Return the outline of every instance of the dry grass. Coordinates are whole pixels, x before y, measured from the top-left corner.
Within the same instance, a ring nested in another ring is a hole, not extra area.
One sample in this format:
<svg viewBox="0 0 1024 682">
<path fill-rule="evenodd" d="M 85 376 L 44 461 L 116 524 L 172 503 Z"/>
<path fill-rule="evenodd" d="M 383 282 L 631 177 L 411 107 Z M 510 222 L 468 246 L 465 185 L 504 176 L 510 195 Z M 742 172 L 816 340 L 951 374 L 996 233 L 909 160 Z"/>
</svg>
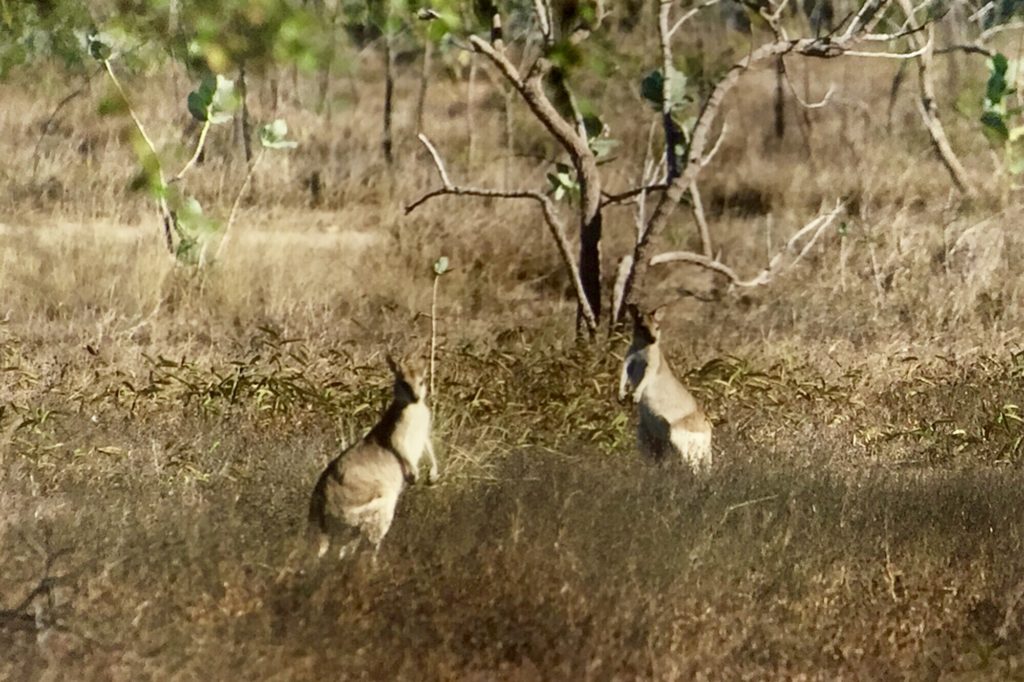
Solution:
<svg viewBox="0 0 1024 682">
<path fill-rule="evenodd" d="M 582 348 L 571 339 L 573 307 L 564 275 L 533 206 L 445 199 L 404 218 L 401 204 L 433 184 L 430 167 L 409 134 L 411 110 L 400 111 L 400 166 L 391 174 L 377 160 L 378 91 L 363 81 L 329 120 L 303 108 L 314 84 L 286 85 L 282 106 L 302 147 L 259 172 L 225 260 L 201 276 L 167 262 L 147 201 L 124 190 L 134 171 L 120 120 L 98 118 L 99 80 L 61 116 L 33 170 L 32 146 L 49 111 L 65 92 L 56 80 L 0 87 L 0 185 L 0 556 L 0 678 L 129 678 L 682 679 L 1015 677 L 1022 675 L 1024 455 L 1022 321 L 1020 212 L 996 190 L 969 204 L 951 197 L 905 91 L 887 133 L 883 82 L 895 66 L 813 63 L 817 81 L 841 84 L 839 106 L 807 113 L 791 109 L 786 140 L 774 141 L 761 113 L 773 82 L 754 74 L 729 108 L 730 133 L 702 188 L 722 257 L 747 274 L 765 263 L 769 220 L 775 246 L 835 196 L 849 202 L 845 228 L 769 288 L 729 295 L 702 273 L 658 270 L 647 297 L 670 304 L 669 353 L 716 420 L 716 468 L 705 481 L 637 461 L 628 408 L 613 401 L 621 338 Z M 321 464 L 370 426 L 388 388 L 381 353 L 388 345 L 426 344 L 432 261 L 445 253 L 457 269 L 442 280 L 437 436 L 448 476 L 440 487 L 410 489 L 382 552 L 380 566 L 312 564 L 301 539 L 307 495 Z M 483 86 L 475 106 L 477 159 L 468 167 L 461 84 L 447 82 L 431 92 L 429 132 L 457 175 L 485 184 L 541 183 L 550 146 L 518 110 L 518 158 L 505 161 L 498 146 L 498 102 Z M 164 94 L 187 89 L 181 76 L 163 72 L 129 80 L 143 117 L 169 150 L 190 134 Z M 212 212 L 225 214 L 242 171 L 224 132 L 189 186 Z M 647 135 L 629 92 L 608 107 L 611 130 L 626 143 L 606 176 L 612 190 L 630 184 Z M 991 171 L 975 126 L 949 111 L 950 136 L 979 181 Z M 626 248 L 633 228 L 627 208 L 608 211 L 605 252 L 609 265 Z M 682 215 L 663 238 L 665 248 L 694 243 L 693 229 Z M 41 579 L 49 555 L 54 589 L 10 613 Z M 256 84 L 256 116 L 270 115 L 266 83 Z M 306 181 L 316 171 L 325 185 L 316 207 Z M 980 65 L 964 63 L 961 78 L 981 78 Z"/>
</svg>

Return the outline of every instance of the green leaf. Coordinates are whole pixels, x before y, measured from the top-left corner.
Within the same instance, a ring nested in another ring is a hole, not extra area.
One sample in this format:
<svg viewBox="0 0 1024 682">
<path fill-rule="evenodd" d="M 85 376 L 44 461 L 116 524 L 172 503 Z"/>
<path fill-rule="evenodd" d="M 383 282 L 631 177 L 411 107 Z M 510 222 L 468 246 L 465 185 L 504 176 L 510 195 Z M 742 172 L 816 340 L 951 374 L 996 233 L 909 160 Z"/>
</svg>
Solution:
<svg viewBox="0 0 1024 682">
<path fill-rule="evenodd" d="M 90 56 L 99 61 L 103 61 L 109 59 L 112 54 L 112 50 L 110 46 L 101 40 L 97 34 L 88 35 L 87 41 L 88 49 Z"/>
<path fill-rule="evenodd" d="M 193 197 L 184 197 L 178 196 L 171 198 L 170 204 L 174 210 L 176 231 L 179 239 L 175 254 L 176 258 L 181 262 L 191 265 L 198 265 L 202 257 L 202 253 L 209 243 L 212 236 L 218 233 L 221 229 L 220 223 L 204 214 L 201 204 Z"/>
<path fill-rule="evenodd" d="M 446 256 L 442 256 L 433 264 L 433 269 L 436 275 L 440 276 L 444 274 L 448 271 L 449 267 L 449 261 Z"/>
<path fill-rule="evenodd" d="M 657 110 L 662 110 L 663 100 L 667 99 L 673 112 L 693 100 L 687 94 L 686 90 L 688 82 L 686 75 L 672 67 L 668 73 L 667 93 L 665 77 L 660 69 L 655 70 L 648 74 L 641 82 L 641 96 L 646 100 Z"/>
<path fill-rule="evenodd" d="M 596 138 L 604 132 L 605 125 L 599 116 L 592 114 L 583 115 L 583 123 L 588 139 Z"/>
<path fill-rule="evenodd" d="M 1002 116 L 996 112 L 992 111 L 986 111 L 981 116 L 980 121 L 983 126 L 983 132 L 991 143 L 998 146 L 1004 144 L 1009 138 L 1009 131 Z"/>
<path fill-rule="evenodd" d="M 1007 81 L 1006 77 L 1008 69 L 1009 63 L 1005 55 L 1001 53 L 996 53 L 989 61 L 990 74 L 986 88 L 986 99 L 993 104 L 997 104 L 1009 93 Z"/>
<path fill-rule="evenodd" d="M 579 46 L 567 39 L 563 39 L 554 43 L 548 50 L 546 55 L 549 61 L 555 66 L 567 72 L 571 72 L 573 68 L 582 64 L 584 60 L 583 52 Z"/>
<path fill-rule="evenodd" d="M 277 119 L 261 127 L 259 133 L 260 142 L 265 148 L 272 149 L 288 149 L 297 147 L 297 142 L 285 140 L 288 130 L 286 122 L 282 119 Z"/>
<path fill-rule="evenodd" d="M 434 7 L 434 9 L 440 16 L 429 21 L 426 32 L 429 39 L 436 44 L 441 42 L 446 36 L 458 34 L 462 31 L 462 23 L 458 14 L 449 8 L 442 9 Z"/>
<path fill-rule="evenodd" d="M 238 107 L 240 100 L 233 81 L 218 74 L 216 77 L 214 90 L 212 94 L 209 110 L 211 123 L 218 124 L 230 121 L 233 113 Z"/>
<path fill-rule="evenodd" d="M 239 104 L 239 97 L 234 86 L 234 82 L 220 75 L 207 74 L 203 79 L 199 87 L 188 95 L 187 104 L 189 112 L 196 120 L 204 122 L 208 120 L 213 124 L 222 124 L 231 120 L 232 114 Z"/>
<path fill-rule="evenodd" d="M 1017 158 L 1011 159 L 1007 165 L 1007 170 L 1013 175 L 1018 175 L 1024 172 L 1024 158 Z"/>
<path fill-rule="evenodd" d="M 620 140 L 609 138 L 598 138 L 590 140 L 590 148 L 597 159 L 602 160 L 609 156 L 620 143 Z"/>
<path fill-rule="evenodd" d="M 197 90 L 189 93 L 187 100 L 187 107 L 190 114 L 198 121 L 203 122 L 207 120 L 207 114 L 208 102 L 204 102 L 201 94 Z"/>
<path fill-rule="evenodd" d="M 641 96 L 657 109 L 660 110 L 662 101 L 664 79 L 660 70 L 654 70 L 641 80 Z"/>
</svg>

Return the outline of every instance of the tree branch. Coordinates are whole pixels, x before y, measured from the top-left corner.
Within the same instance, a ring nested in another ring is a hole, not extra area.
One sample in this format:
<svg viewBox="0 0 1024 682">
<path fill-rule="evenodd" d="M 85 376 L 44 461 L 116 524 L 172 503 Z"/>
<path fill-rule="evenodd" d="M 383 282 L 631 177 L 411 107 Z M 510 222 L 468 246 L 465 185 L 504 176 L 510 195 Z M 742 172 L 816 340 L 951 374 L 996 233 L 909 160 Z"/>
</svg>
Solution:
<svg viewBox="0 0 1024 682">
<path fill-rule="evenodd" d="M 939 117 L 931 74 L 933 37 L 934 33 L 933 25 L 929 23 L 927 27 L 928 40 L 917 51 L 917 60 L 919 80 L 920 96 L 918 103 L 919 112 L 923 122 L 930 135 L 936 151 L 957 189 L 967 195 L 974 195 L 974 190 L 969 181 L 965 170 L 952 148 Z M 898 0 L 907 18 L 908 24 L 913 28 L 919 28 L 914 17 L 914 9 L 909 0 Z M 912 44 L 921 45 L 921 38 L 916 33 L 909 38 Z"/>
<path fill-rule="evenodd" d="M 653 266 L 675 262 L 696 265 L 722 275 L 728 279 L 732 287 L 749 288 L 765 285 L 778 276 L 791 269 L 804 258 L 820 237 L 844 209 L 842 202 L 837 202 L 835 208 L 827 214 L 821 214 L 801 228 L 789 239 L 784 247 L 769 260 L 769 266 L 750 279 L 744 279 L 733 269 L 716 258 L 688 251 L 667 252 L 654 256 L 649 263 Z M 783 265 L 783 259 L 786 254 L 795 254 L 788 264 Z"/>
<path fill-rule="evenodd" d="M 444 163 L 436 149 L 427 136 L 420 132 L 418 138 L 430 154 L 443 187 L 426 193 L 406 206 L 405 211 L 406 216 L 423 204 L 435 197 L 446 195 L 482 197 L 509 199 L 528 199 L 539 203 L 547 225 L 572 280 L 582 315 L 589 331 L 595 334 L 597 327 L 597 320 L 585 294 L 579 269 L 572 255 L 572 247 L 567 237 L 563 223 L 559 218 L 550 198 L 538 191 L 521 190 L 507 191 L 484 188 L 460 186 L 453 183 L 448 174 Z"/>
<path fill-rule="evenodd" d="M 717 4 L 720 0 L 706 0 L 706 1 L 690 9 L 674 22 L 670 28 L 666 31 L 666 37 L 670 38 L 688 21 L 702 10 Z"/>
<path fill-rule="evenodd" d="M 656 191 L 666 191 L 669 187 L 668 183 L 663 182 L 634 188 L 620 193 L 611 193 L 603 192 L 602 208 L 611 205 L 627 202 L 642 194 L 646 194 Z"/>
</svg>

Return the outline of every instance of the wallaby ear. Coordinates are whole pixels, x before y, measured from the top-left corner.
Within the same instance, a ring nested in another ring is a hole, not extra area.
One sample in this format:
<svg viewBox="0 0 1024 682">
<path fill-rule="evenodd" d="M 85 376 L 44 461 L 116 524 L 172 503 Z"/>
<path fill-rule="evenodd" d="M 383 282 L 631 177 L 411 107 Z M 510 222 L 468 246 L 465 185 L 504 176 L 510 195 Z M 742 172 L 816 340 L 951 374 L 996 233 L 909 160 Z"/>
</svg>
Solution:
<svg viewBox="0 0 1024 682">
<path fill-rule="evenodd" d="M 403 373 L 398 363 L 393 357 L 389 351 L 385 357 L 387 363 L 389 368 L 395 376 L 399 376 Z"/>
<path fill-rule="evenodd" d="M 640 319 L 641 313 L 639 307 L 635 304 L 632 303 L 627 305 L 627 310 L 630 315 L 634 321 Z"/>
</svg>

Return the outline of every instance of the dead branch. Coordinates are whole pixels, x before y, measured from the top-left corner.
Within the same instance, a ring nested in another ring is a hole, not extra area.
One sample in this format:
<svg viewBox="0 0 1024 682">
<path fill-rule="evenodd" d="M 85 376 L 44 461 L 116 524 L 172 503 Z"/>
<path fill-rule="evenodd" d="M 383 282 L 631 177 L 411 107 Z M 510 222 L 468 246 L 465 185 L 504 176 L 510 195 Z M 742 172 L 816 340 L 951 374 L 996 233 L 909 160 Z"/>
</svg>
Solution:
<svg viewBox="0 0 1024 682">
<path fill-rule="evenodd" d="M 802 107 L 807 110 L 822 108 L 828 104 L 836 90 L 834 84 L 830 84 L 824 96 L 817 102 L 807 102 L 801 97 L 796 88 L 789 75 L 788 69 L 784 67 L 784 60 L 782 60 L 783 66 L 782 73 L 789 89 L 796 102 Z"/>
<path fill-rule="evenodd" d="M 963 52 L 967 54 L 976 54 L 990 58 L 995 54 L 992 51 L 984 47 L 977 44 L 954 44 L 941 48 L 935 49 L 933 54 L 939 54 L 943 55 L 958 52 Z"/>
<path fill-rule="evenodd" d="M 728 131 L 728 123 L 723 123 L 722 128 L 717 139 L 708 153 L 704 155 L 700 161 L 700 167 L 703 168 L 709 164 L 717 154 Z"/>
<path fill-rule="evenodd" d="M 666 32 L 666 37 L 670 38 L 688 21 L 701 11 L 718 3 L 720 0 L 706 0 L 706 1 L 690 9 L 674 22 L 671 27 Z M 663 4 L 671 4 L 663 2 Z"/>
<path fill-rule="evenodd" d="M 752 278 L 744 279 L 732 268 L 714 257 L 686 251 L 667 252 L 654 256 L 649 263 L 653 266 L 675 262 L 695 265 L 719 274 L 727 278 L 731 286 L 739 288 L 750 288 L 764 285 L 791 269 L 803 259 L 825 231 L 831 226 L 844 208 L 843 202 L 837 202 L 836 206 L 828 213 L 819 215 L 799 230 L 789 239 L 784 247 L 770 259 L 767 267 Z M 784 263 L 786 256 L 791 256 L 790 262 Z"/>
<path fill-rule="evenodd" d="M 405 214 L 409 214 L 424 203 L 436 197 L 446 195 L 483 197 L 509 199 L 527 199 L 535 201 L 540 204 L 546 223 L 572 280 L 582 314 L 589 331 L 595 334 L 597 327 L 596 316 L 586 297 L 579 269 L 572 255 L 572 247 L 567 237 L 564 225 L 560 219 L 550 198 L 541 192 L 525 190 L 509 191 L 456 185 L 451 181 L 442 158 L 426 135 L 421 132 L 417 137 L 426 148 L 432 159 L 443 187 L 428 192 L 405 207 Z"/>
<path fill-rule="evenodd" d="M 702 198 L 696 181 L 693 181 L 689 189 L 689 193 L 691 198 L 691 211 L 698 229 L 702 247 L 703 254 L 710 257 L 713 253 L 713 249 L 709 226 L 705 215 Z"/>
<path fill-rule="evenodd" d="M 918 54 L 917 62 L 919 79 L 920 97 L 918 101 L 918 108 L 923 122 L 931 137 L 933 144 L 940 159 L 958 190 L 970 196 L 974 194 L 974 190 L 969 181 L 965 170 L 952 148 L 939 117 L 931 74 L 933 38 L 934 33 L 933 24 L 927 23 L 928 38 L 926 43 L 917 50 Z M 911 27 L 918 27 L 910 0 L 898 0 Z M 920 36 L 916 33 L 909 38 L 912 44 L 922 45 Z"/>
<path fill-rule="evenodd" d="M 933 46 L 933 33 L 929 28 L 927 42 L 911 52 L 903 53 L 897 53 L 882 51 L 877 52 L 869 51 L 847 50 L 844 55 L 865 58 L 876 58 L 900 60 L 907 60 L 921 57 L 930 51 Z"/>
<path fill-rule="evenodd" d="M 602 192 L 603 197 L 602 208 L 610 205 L 628 202 L 643 194 L 648 194 L 654 192 L 667 190 L 669 186 L 666 182 L 659 183 L 633 188 L 620 193 L 610 193 Z"/>
<path fill-rule="evenodd" d="M 1024 29 L 1024 22 L 1018 22 L 1010 22 L 990 27 L 982 32 L 977 42 L 979 44 L 983 44 L 999 33 L 1013 30 Z"/>
</svg>

